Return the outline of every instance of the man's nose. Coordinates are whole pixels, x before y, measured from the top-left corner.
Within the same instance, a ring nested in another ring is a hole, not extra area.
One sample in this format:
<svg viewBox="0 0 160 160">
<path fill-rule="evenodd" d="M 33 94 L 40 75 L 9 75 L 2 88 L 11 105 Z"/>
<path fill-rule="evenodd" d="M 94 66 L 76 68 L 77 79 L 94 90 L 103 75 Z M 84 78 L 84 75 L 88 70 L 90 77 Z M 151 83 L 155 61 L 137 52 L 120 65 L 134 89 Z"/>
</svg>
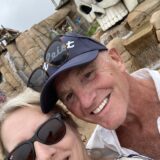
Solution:
<svg viewBox="0 0 160 160">
<path fill-rule="evenodd" d="M 56 153 L 56 148 L 54 146 L 48 145 L 43 144 L 37 141 L 34 142 L 34 147 L 36 156 L 36 160 L 48 160 L 52 159 L 52 158 Z"/>
<path fill-rule="evenodd" d="M 86 87 L 82 88 L 80 88 L 82 89 L 78 91 L 79 93 L 78 94 L 78 98 L 80 102 L 80 104 L 83 108 L 87 108 L 85 109 L 92 107 L 90 106 L 94 105 L 95 100 L 96 96 L 96 93 L 93 89 Z"/>
</svg>

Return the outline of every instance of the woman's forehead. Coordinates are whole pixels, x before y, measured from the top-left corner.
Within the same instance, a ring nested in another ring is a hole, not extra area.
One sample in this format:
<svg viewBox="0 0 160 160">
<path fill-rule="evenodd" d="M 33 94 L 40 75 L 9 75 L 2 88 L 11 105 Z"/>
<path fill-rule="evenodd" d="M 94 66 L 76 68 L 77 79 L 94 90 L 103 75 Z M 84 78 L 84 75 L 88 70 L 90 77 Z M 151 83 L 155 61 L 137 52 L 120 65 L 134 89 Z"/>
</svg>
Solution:
<svg viewBox="0 0 160 160">
<path fill-rule="evenodd" d="M 45 114 L 41 113 L 40 109 L 28 107 L 24 107 L 19 109 L 18 109 L 13 112 L 9 115 L 7 117 L 5 121 L 3 122 L 1 131 L 1 135 L 3 142 L 3 143 L 7 150 L 12 150 L 15 146 L 23 141 L 27 140 L 31 137 L 32 137 L 37 128 L 45 121 L 48 119 L 48 115 L 43 115 Z"/>
</svg>

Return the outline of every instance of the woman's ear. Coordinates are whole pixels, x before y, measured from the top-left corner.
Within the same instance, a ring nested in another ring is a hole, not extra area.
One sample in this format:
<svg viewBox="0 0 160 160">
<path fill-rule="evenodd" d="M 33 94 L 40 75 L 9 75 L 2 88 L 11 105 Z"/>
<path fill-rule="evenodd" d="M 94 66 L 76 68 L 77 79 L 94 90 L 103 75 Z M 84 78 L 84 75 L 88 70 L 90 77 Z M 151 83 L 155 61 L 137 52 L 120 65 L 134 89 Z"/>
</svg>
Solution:
<svg viewBox="0 0 160 160">
<path fill-rule="evenodd" d="M 125 65 L 119 53 L 115 48 L 112 48 L 108 50 L 108 53 L 110 57 L 118 66 L 121 70 L 125 71 L 126 69 L 125 70 Z"/>
</svg>

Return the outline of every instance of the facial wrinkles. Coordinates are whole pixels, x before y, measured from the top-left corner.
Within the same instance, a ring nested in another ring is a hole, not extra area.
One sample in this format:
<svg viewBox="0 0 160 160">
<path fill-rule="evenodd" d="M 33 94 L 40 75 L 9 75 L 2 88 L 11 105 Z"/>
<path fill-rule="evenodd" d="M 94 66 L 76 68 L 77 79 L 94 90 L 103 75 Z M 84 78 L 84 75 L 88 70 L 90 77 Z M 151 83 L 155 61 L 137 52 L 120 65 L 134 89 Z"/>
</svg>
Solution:
<svg viewBox="0 0 160 160">
<path fill-rule="evenodd" d="M 75 107 L 73 107 L 73 110 L 80 110 L 76 112 L 81 115 L 81 119 L 82 117 L 82 115 L 86 117 L 89 116 L 95 107 L 95 106 L 99 105 L 97 103 L 97 95 L 98 93 L 102 94 L 99 92 L 99 88 L 97 88 L 98 83 L 97 85 L 96 81 L 92 80 L 91 81 L 93 82 L 90 82 L 84 85 L 82 84 L 79 88 L 75 88 L 77 89 L 77 97 L 78 97 L 76 102 L 74 102 L 78 105 Z"/>
<path fill-rule="evenodd" d="M 78 97 L 79 99 L 79 101 L 84 101 L 84 97 L 90 96 L 89 97 L 93 96 L 93 93 L 95 94 L 97 94 L 93 92 L 94 90 L 95 86 L 97 85 L 93 78 L 89 83 L 87 79 L 85 84 L 85 82 L 83 83 L 82 81 L 84 74 L 93 70 L 94 70 L 96 77 L 97 63 L 100 63 L 100 60 L 98 59 L 102 59 L 101 60 L 103 64 L 106 63 L 103 59 L 104 58 L 102 55 L 102 58 L 97 58 L 97 59 L 88 65 L 82 66 L 75 69 L 73 69 L 70 71 L 68 71 L 60 75 L 59 76 L 56 80 L 56 85 L 55 85 L 57 88 L 58 94 L 62 101 L 64 102 L 63 98 L 66 93 L 72 92 L 75 96 L 76 100 L 75 100 L 77 105 L 78 101 Z M 104 68 L 103 67 L 101 63 L 101 65 L 103 69 L 99 72 L 104 72 Z M 98 70 L 100 70 L 99 68 Z"/>
<path fill-rule="evenodd" d="M 96 91 L 95 89 L 96 85 L 97 85 L 95 80 L 96 76 L 95 69 L 93 69 L 93 65 L 92 67 L 91 65 L 86 68 L 86 72 L 84 69 L 81 73 L 81 74 L 78 79 L 79 81 L 79 85 L 78 83 L 75 89 L 75 92 L 78 99 L 80 103 L 82 109 L 85 108 L 85 112 L 87 108 L 90 108 L 96 96 Z M 90 74 L 94 74 L 92 75 L 91 76 L 91 80 L 89 77 L 89 79 L 84 76 L 84 74 L 88 74 L 90 72 L 95 72 Z"/>
<path fill-rule="evenodd" d="M 77 82 L 77 76 L 74 76 L 74 72 L 72 75 L 71 72 L 66 72 L 61 74 L 56 78 L 55 83 L 55 84 L 58 95 L 62 101 L 66 101 L 65 100 L 66 95 L 74 91 L 74 88 L 76 88 L 78 80 Z"/>
<path fill-rule="evenodd" d="M 96 70 L 97 74 L 96 72 L 95 82 L 94 80 L 92 84 L 95 84 L 90 86 L 93 90 L 92 92 L 89 93 L 93 93 L 94 92 L 96 95 L 96 100 L 94 101 L 92 101 L 92 106 L 94 106 L 94 108 L 100 106 L 104 100 L 105 97 L 108 96 L 111 91 L 112 82 L 111 79 L 110 75 L 111 69 L 110 71 L 109 67 L 107 68 L 108 65 L 106 65 L 107 63 L 104 59 L 103 55 L 99 56 L 98 55 L 97 62 L 96 60 L 98 68 Z M 106 81 L 105 73 L 107 77 L 108 76 L 109 76 L 107 80 L 107 84 Z"/>
<path fill-rule="evenodd" d="M 88 64 L 83 65 L 67 71 L 62 73 L 63 74 L 58 75 L 58 76 L 55 80 L 55 84 L 54 84 L 56 87 L 56 89 L 60 98 L 63 99 L 63 94 L 64 96 L 67 92 L 71 91 L 74 91 L 77 87 L 77 85 L 78 87 L 80 82 L 81 84 L 81 77 L 85 75 L 84 74 L 87 69 L 87 68 L 91 68 L 95 67 L 95 61 L 92 62 Z"/>
</svg>

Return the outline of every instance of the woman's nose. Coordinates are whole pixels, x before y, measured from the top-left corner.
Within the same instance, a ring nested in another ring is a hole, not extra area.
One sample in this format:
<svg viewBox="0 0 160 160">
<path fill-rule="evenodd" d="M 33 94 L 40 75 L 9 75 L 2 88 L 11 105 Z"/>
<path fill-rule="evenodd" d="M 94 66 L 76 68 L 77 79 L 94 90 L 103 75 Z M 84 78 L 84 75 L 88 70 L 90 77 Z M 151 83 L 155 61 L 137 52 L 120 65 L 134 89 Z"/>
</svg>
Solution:
<svg viewBox="0 0 160 160">
<path fill-rule="evenodd" d="M 41 143 L 37 141 L 34 142 L 34 147 L 36 156 L 36 160 L 48 160 L 52 159 L 52 157 L 56 154 L 56 150 L 54 146 L 52 145 L 46 145 Z"/>
</svg>

